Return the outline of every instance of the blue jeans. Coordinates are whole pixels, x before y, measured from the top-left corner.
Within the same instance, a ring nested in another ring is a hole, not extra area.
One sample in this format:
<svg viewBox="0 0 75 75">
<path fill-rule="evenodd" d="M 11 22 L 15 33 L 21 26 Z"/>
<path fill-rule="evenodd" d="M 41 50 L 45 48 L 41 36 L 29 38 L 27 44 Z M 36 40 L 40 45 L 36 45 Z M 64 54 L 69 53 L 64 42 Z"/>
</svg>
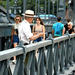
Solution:
<svg viewBox="0 0 75 75">
<path fill-rule="evenodd" d="M 19 40 L 18 35 L 13 35 L 13 43 L 19 43 Z"/>
<path fill-rule="evenodd" d="M 36 42 L 42 41 L 43 37 L 40 37 L 35 40 L 33 41 Z"/>
</svg>

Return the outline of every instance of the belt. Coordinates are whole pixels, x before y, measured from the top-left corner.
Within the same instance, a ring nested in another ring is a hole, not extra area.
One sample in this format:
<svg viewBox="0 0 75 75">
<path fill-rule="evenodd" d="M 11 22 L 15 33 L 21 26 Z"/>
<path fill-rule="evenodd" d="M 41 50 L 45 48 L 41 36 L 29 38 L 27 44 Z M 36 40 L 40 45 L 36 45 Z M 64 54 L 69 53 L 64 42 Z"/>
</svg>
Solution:
<svg viewBox="0 0 75 75">
<path fill-rule="evenodd" d="M 28 43 L 24 43 L 24 45 L 28 45 Z"/>
</svg>

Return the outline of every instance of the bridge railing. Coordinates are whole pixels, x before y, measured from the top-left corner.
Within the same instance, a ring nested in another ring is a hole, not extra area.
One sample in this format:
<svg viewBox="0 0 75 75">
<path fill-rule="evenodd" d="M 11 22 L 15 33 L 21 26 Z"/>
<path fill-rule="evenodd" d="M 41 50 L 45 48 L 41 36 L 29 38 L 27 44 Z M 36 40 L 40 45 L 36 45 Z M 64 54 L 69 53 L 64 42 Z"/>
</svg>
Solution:
<svg viewBox="0 0 75 75">
<path fill-rule="evenodd" d="M 64 73 L 63 74 L 65 73 L 64 70 L 69 69 L 72 64 L 73 66 L 73 62 L 75 53 L 75 33 L 73 34 L 68 34 L 60 37 L 54 38 L 53 38 L 50 36 L 47 40 L 32 44 L 24 46 L 20 41 L 19 45 L 15 48 L 6 50 L 0 52 L 0 75 L 54 75 L 52 74 L 56 75 L 60 75 L 60 73 Z M 14 70 L 13 74 L 10 68 L 10 58 L 14 56 L 18 57 L 17 58 L 16 64 Z M 36 58 L 36 50 L 38 50 L 38 54 Z M 26 59 L 28 58 L 28 63 L 26 63 Z M 28 55 L 29 53 L 29 57 Z M 71 70 L 70 71 L 71 73 Z"/>
<path fill-rule="evenodd" d="M 7 49 L 10 49 L 12 44 L 11 42 L 11 38 L 12 26 L 11 24 L 0 24 L 0 51 Z"/>
</svg>

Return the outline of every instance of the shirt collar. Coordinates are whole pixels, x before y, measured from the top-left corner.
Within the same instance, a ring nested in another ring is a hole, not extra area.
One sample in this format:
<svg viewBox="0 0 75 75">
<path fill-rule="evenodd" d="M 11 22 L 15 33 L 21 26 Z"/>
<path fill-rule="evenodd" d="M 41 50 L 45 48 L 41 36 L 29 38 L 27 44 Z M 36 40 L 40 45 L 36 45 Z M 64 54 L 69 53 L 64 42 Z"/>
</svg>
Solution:
<svg viewBox="0 0 75 75">
<path fill-rule="evenodd" d="M 28 21 L 24 19 L 24 22 L 28 23 L 30 26 L 30 23 Z"/>
</svg>

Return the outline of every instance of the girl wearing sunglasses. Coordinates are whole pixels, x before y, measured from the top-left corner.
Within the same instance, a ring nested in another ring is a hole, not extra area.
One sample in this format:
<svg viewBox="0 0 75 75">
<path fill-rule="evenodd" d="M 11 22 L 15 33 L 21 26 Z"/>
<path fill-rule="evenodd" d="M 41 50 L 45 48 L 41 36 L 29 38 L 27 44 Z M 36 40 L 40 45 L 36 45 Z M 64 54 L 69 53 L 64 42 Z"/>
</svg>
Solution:
<svg viewBox="0 0 75 75">
<path fill-rule="evenodd" d="M 19 41 L 18 34 L 18 28 L 20 24 L 22 19 L 20 15 L 15 15 L 17 16 L 13 19 L 15 20 L 15 24 L 12 26 L 12 30 L 11 41 L 14 47 L 14 48 L 18 45 Z M 14 65 L 16 62 L 16 56 L 14 56 L 14 60 L 12 62 Z"/>
</svg>

